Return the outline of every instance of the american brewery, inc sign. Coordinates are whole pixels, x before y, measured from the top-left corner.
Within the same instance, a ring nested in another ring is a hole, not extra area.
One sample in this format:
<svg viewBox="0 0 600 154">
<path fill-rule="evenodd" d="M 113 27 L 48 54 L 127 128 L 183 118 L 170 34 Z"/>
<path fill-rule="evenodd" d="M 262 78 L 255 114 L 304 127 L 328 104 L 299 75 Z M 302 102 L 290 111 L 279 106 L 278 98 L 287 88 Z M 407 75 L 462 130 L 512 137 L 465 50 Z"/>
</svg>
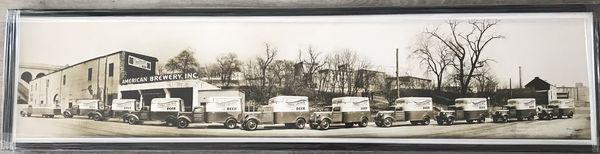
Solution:
<svg viewBox="0 0 600 154">
<path fill-rule="evenodd" d="M 145 83 L 156 82 L 173 81 L 177 80 L 181 80 L 198 79 L 198 73 L 176 73 L 172 74 L 165 74 L 149 76 L 139 77 L 133 78 L 129 78 L 121 80 L 121 85 L 132 84 Z"/>
</svg>

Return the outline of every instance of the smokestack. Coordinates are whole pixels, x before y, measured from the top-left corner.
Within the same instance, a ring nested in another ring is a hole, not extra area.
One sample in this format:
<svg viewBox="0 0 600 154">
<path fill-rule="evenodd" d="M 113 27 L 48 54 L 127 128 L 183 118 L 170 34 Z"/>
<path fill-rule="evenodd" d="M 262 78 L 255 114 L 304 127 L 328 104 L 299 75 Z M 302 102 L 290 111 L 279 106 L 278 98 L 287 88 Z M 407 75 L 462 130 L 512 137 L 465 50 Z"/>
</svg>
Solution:
<svg viewBox="0 0 600 154">
<path fill-rule="evenodd" d="M 519 87 L 521 90 L 522 86 L 522 75 L 521 66 L 519 66 Z"/>
<path fill-rule="evenodd" d="M 400 96 L 399 83 L 399 69 L 398 66 L 399 68 L 398 64 L 399 66 L 398 58 L 399 50 L 400 49 L 396 48 L 396 80 L 397 94 L 397 98 L 401 97 Z"/>
</svg>

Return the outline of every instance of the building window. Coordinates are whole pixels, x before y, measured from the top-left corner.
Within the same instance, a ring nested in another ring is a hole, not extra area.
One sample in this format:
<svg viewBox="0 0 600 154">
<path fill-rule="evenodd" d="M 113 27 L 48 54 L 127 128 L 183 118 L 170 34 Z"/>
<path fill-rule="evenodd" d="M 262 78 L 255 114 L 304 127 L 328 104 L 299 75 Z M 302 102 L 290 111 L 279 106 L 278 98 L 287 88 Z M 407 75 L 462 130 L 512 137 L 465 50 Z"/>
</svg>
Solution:
<svg viewBox="0 0 600 154">
<path fill-rule="evenodd" d="M 133 64 L 134 59 L 132 58 L 134 57 L 129 56 L 128 59 L 128 64 L 131 64 L 129 65 Z"/>
<path fill-rule="evenodd" d="M 114 67 L 114 63 L 110 63 L 108 67 L 108 76 L 111 77 L 113 76 Z"/>
<path fill-rule="evenodd" d="M 87 76 L 88 74 L 87 78 L 89 82 L 90 81 L 92 80 L 92 68 L 88 68 L 88 73 Z"/>
<path fill-rule="evenodd" d="M 62 80 L 63 83 L 61 84 L 66 85 L 66 75 L 63 75 L 63 82 Z"/>
</svg>

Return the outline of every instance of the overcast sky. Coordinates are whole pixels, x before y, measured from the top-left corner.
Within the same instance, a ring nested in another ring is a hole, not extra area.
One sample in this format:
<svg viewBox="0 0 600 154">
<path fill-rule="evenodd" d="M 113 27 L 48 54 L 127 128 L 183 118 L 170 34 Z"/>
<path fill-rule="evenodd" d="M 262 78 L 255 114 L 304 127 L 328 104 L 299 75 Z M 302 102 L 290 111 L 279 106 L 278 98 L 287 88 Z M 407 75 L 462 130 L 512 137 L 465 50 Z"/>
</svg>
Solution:
<svg viewBox="0 0 600 154">
<path fill-rule="evenodd" d="M 508 85 L 509 78 L 513 78 L 513 87 L 518 85 L 518 65 L 523 67 L 523 86 L 536 75 L 558 86 L 566 85 L 571 87 L 576 82 L 588 83 L 586 26 L 590 14 L 576 13 L 544 14 L 500 14 L 388 15 L 337 16 L 255 17 L 145 17 L 141 18 L 125 17 L 68 18 L 64 17 L 21 17 L 20 34 L 20 62 L 59 65 L 74 64 L 85 60 L 121 50 L 129 51 L 156 57 L 163 63 L 184 49 L 192 49 L 201 64 L 205 64 L 215 62 L 215 57 L 227 52 L 235 52 L 244 61 L 264 52 L 264 43 L 268 42 L 279 50 L 278 59 L 297 59 L 298 50 L 313 46 L 324 55 L 347 48 L 357 52 L 361 56 L 369 59 L 376 69 L 394 75 L 395 58 L 394 53 L 397 47 L 400 51 L 400 71 L 402 75 L 411 75 L 420 77 L 433 78 L 423 73 L 425 69 L 407 58 L 418 34 L 429 28 L 444 26 L 444 22 L 450 19 L 464 20 L 469 19 L 499 19 L 500 23 L 494 28 L 494 32 L 506 37 L 491 43 L 485 50 L 484 56 L 496 60 L 490 65 L 503 86 Z"/>
</svg>

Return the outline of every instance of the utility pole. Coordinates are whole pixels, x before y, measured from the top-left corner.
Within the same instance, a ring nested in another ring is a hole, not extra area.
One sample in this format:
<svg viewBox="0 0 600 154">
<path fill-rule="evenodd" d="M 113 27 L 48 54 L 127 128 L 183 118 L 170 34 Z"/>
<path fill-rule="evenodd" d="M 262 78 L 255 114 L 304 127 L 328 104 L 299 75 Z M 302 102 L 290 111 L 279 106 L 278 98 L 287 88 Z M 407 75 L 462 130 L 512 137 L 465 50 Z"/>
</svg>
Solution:
<svg viewBox="0 0 600 154">
<path fill-rule="evenodd" d="M 399 50 L 400 49 L 396 48 L 396 80 L 397 94 L 397 98 L 400 98 L 400 94 L 399 85 L 400 85 L 399 80 L 399 63 L 398 58 Z"/>
<path fill-rule="evenodd" d="M 523 88 L 522 87 L 522 75 L 521 66 L 519 66 L 519 89 Z"/>
<path fill-rule="evenodd" d="M 510 98 L 512 98 L 512 80 L 513 79 L 509 78 L 509 88 Z"/>
</svg>

